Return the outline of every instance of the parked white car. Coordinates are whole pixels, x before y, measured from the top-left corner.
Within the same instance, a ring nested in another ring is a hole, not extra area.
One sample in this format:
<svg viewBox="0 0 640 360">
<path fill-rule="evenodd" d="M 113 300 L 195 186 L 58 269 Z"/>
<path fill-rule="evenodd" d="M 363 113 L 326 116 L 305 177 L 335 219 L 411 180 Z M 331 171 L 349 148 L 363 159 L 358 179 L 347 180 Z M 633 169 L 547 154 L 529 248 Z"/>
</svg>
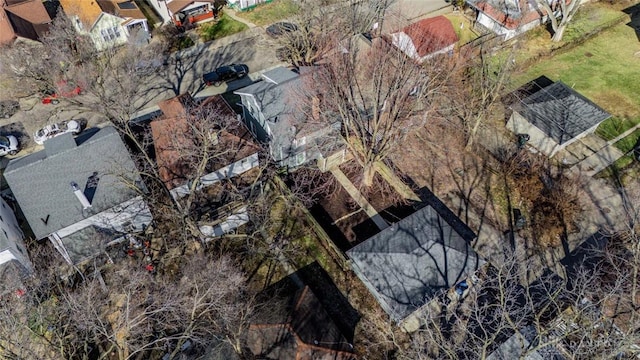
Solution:
<svg viewBox="0 0 640 360">
<path fill-rule="evenodd" d="M 16 137 L 9 135 L 4 136 L 0 136 L 0 156 L 10 155 L 14 155 L 18 153 L 19 149 L 19 145 L 18 141 Z"/>
<path fill-rule="evenodd" d="M 44 127 L 35 132 L 34 136 L 34 141 L 38 144 L 42 145 L 45 141 L 54 137 L 67 133 L 71 133 L 75 135 L 79 134 L 82 130 L 82 125 L 80 121 L 74 120 L 70 120 L 55 124 L 51 124 Z"/>
</svg>

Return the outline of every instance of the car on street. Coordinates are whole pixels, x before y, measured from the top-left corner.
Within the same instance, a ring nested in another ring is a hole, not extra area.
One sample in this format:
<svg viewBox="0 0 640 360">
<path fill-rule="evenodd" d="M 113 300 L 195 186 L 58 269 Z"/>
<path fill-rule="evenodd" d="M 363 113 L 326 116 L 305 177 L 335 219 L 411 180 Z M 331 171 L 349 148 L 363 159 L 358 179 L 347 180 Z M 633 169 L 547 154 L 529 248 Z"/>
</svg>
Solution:
<svg viewBox="0 0 640 360">
<path fill-rule="evenodd" d="M 49 90 L 45 91 L 42 101 L 43 104 L 52 104 L 54 105 L 59 103 L 59 97 L 68 98 L 73 97 L 81 94 L 82 90 L 80 86 L 76 85 L 75 87 L 69 87 L 66 81 L 62 81 L 57 84 L 58 90 Z"/>
<path fill-rule="evenodd" d="M 0 135 L 0 156 L 11 155 L 16 155 L 19 151 L 19 145 L 18 141 L 16 137 L 11 135 Z"/>
<path fill-rule="evenodd" d="M 54 137 L 59 136 L 66 133 L 71 133 L 75 135 L 79 134 L 83 129 L 84 124 L 87 122 L 79 119 L 77 120 L 73 120 L 65 121 L 48 125 L 40 129 L 35 132 L 33 138 L 36 143 L 42 145 L 45 141 Z"/>
<path fill-rule="evenodd" d="M 20 110 L 20 107 L 18 102 L 14 100 L 2 100 L 4 101 L 0 101 L 0 117 L 5 118 L 9 118 L 15 114 L 16 112 Z"/>
<path fill-rule="evenodd" d="M 204 83 L 208 86 L 215 85 L 213 86 L 218 86 L 225 82 L 233 80 L 240 79 L 244 77 L 249 73 L 249 69 L 247 65 L 243 64 L 232 64 L 217 68 L 212 72 L 207 73 L 203 75 L 203 79 Z"/>
<path fill-rule="evenodd" d="M 277 22 L 267 27 L 265 30 L 268 35 L 274 38 L 279 37 L 287 33 L 293 32 L 298 30 L 298 26 L 292 23 L 286 22 Z"/>
</svg>

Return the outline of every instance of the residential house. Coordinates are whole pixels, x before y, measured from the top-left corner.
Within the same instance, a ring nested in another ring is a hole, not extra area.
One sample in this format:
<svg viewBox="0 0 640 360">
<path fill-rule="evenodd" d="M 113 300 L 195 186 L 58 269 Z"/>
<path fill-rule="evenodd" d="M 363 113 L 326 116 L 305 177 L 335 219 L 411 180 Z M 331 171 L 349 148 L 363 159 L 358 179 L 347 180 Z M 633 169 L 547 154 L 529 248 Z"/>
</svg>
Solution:
<svg viewBox="0 0 640 360">
<path fill-rule="evenodd" d="M 32 272 L 32 266 L 24 242 L 24 235 L 12 209 L 3 198 L 0 198 L 0 296 L 10 291 L 19 290 L 22 286 L 21 281 L 24 277 Z"/>
<path fill-rule="evenodd" d="M 151 212 L 140 195 L 144 188 L 133 161 L 118 133 L 112 126 L 93 131 L 87 131 L 75 138 L 69 133 L 45 141 L 43 150 L 10 161 L 4 172 L 4 176 L 37 241 L 48 238 L 69 263 L 77 264 L 98 254 L 107 246 L 123 240 L 127 234 L 142 231 L 152 220 Z"/>
<path fill-rule="evenodd" d="M 240 96 L 242 104 L 242 118 L 249 129 L 259 141 L 268 144 L 270 155 L 280 166 L 294 168 L 311 161 L 319 160 L 340 153 L 344 154 L 344 150 L 340 149 L 337 131 L 340 129 L 340 121 L 330 124 L 320 121 L 313 114 L 317 114 L 320 95 L 307 94 L 306 91 L 312 87 L 307 85 L 313 82 L 313 67 L 302 67 L 299 74 L 282 66 L 261 74 L 263 80 L 233 92 Z M 314 108 L 308 111 L 312 115 L 307 116 L 301 103 L 306 96 L 314 96 L 312 103 Z"/>
<path fill-rule="evenodd" d="M 476 22 L 476 26 L 480 26 L 498 35 L 503 37 L 503 40 L 508 40 L 514 37 L 530 30 L 546 22 L 548 18 L 545 10 L 537 4 L 537 0 L 466 0 L 466 3 L 477 12 Z"/>
<path fill-rule="evenodd" d="M 130 42 L 146 44 L 150 37 L 150 30 L 145 16 L 133 0 L 89 0 L 85 1 L 69 0 L 59 0 L 64 11 L 72 20 L 78 32 L 89 36 L 99 51 Z"/>
<path fill-rule="evenodd" d="M 197 136 L 191 135 L 196 131 L 203 131 L 202 126 L 194 125 L 189 112 L 194 111 L 204 113 L 211 111 L 217 115 L 235 120 L 235 113 L 220 96 L 214 96 L 197 105 L 188 93 L 158 103 L 163 115 L 150 123 L 160 176 L 176 201 L 189 194 L 192 189 L 196 168 L 200 164 L 193 162 L 194 153 L 201 145 L 196 144 Z M 209 130 L 212 141 L 219 150 L 213 150 L 206 166 L 206 173 L 201 176 L 195 189 L 199 191 L 223 180 L 247 175 L 251 171 L 258 168 L 260 148 L 249 139 L 250 135 L 243 126 L 235 126 L 235 121 L 222 128 L 213 128 Z M 203 234 L 210 236 L 220 236 L 248 222 L 247 205 L 241 202 L 236 204 L 224 204 L 229 211 L 221 211 L 220 206 L 216 210 L 217 214 L 227 220 L 203 223 L 200 228 Z"/>
<path fill-rule="evenodd" d="M 51 19 L 41 0 L 0 0 L 0 45 L 12 43 L 16 38 L 27 38 L 33 40 L 39 40 L 41 36 L 47 32 Z"/>
<path fill-rule="evenodd" d="M 352 268 L 390 317 L 407 331 L 415 331 L 420 325 L 421 308 L 459 284 L 466 281 L 485 262 L 472 249 L 469 244 L 476 236 L 469 228 L 437 199 L 433 199 L 432 203 L 419 210 L 356 246 L 346 252 L 351 261 Z"/>
<path fill-rule="evenodd" d="M 296 292 L 293 297 L 279 301 L 271 301 L 267 316 L 259 316 L 249 327 L 247 337 L 247 343 L 251 352 L 258 358 L 262 359 L 287 360 L 351 360 L 356 358 L 353 349 L 353 345 L 349 343 L 338 327 L 331 318 L 309 286 L 305 286 Z"/>
<path fill-rule="evenodd" d="M 216 5 L 217 0 L 147 0 L 154 7 L 165 23 L 173 22 L 176 26 L 185 26 L 211 20 L 216 16 L 218 11 Z"/>
<path fill-rule="evenodd" d="M 404 28 L 402 31 L 391 34 L 391 41 L 393 45 L 402 51 L 409 57 L 420 63 L 439 54 L 443 54 L 452 53 L 456 44 L 459 39 L 450 21 L 444 16 L 440 15 L 432 18 L 427 18 L 411 24 Z"/>
<path fill-rule="evenodd" d="M 562 82 L 558 81 L 547 86 L 533 87 L 530 95 L 523 98 L 517 98 L 511 107 L 513 111 L 507 124 L 507 128 L 516 134 L 529 134 L 529 145 L 549 157 L 553 156 L 574 142 L 587 135 L 593 133 L 604 120 L 608 119 L 611 115 L 597 105 Z"/>
</svg>

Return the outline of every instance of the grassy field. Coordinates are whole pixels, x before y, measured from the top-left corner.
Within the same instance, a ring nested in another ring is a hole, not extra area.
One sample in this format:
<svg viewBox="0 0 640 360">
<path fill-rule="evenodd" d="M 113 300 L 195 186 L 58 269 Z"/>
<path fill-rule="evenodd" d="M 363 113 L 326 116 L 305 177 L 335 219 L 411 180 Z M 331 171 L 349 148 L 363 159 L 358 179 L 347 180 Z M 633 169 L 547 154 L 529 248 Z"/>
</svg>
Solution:
<svg viewBox="0 0 640 360">
<path fill-rule="evenodd" d="M 300 9 L 299 4 L 292 0 L 275 0 L 272 2 L 267 4 L 263 4 L 245 12 L 238 12 L 237 15 L 259 26 L 268 25 L 296 14 Z"/>
<path fill-rule="evenodd" d="M 220 19 L 215 22 L 205 24 L 201 26 L 199 30 L 201 38 L 206 42 L 220 38 L 243 31 L 248 29 L 247 25 L 241 22 L 235 20 L 224 13 L 220 18 Z"/>
</svg>

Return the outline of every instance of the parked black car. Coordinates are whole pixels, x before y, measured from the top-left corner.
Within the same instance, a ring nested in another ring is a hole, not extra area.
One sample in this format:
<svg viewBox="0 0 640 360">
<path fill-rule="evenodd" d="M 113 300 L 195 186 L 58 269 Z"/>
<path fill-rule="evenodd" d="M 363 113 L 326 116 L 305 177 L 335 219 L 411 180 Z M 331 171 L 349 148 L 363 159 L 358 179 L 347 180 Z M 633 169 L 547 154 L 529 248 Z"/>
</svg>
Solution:
<svg viewBox="0 0 640 360">
<path fill-rule="evenodd" d="M 292 23 L 284 22 L 279 22 L 271 25 L 266 28 L 266 33 L 270 36 L 276 38 L 290 32 L 297 31 L 298 29 L 297 25 Z"/>
<path fill-rule="evenodd" d="M 248 74 L 249 70 L 248 66 L 243 64 L 230 64 L 232 65 L 223 66 L 218 68 L 212 72 L 203 75 L 203 80 L 207 86 L 213 85 L 218 86 L 225 82 L 242 78 Z"/>
<path fill-rule="evenodd" d="M 0 101 L 0 117 L 5 118 L 9 118 L 15 114 L 20 108 L 19 104 L 17 101 L 11 100 L 3 100 L 5 101 Z"/>
</svg>

